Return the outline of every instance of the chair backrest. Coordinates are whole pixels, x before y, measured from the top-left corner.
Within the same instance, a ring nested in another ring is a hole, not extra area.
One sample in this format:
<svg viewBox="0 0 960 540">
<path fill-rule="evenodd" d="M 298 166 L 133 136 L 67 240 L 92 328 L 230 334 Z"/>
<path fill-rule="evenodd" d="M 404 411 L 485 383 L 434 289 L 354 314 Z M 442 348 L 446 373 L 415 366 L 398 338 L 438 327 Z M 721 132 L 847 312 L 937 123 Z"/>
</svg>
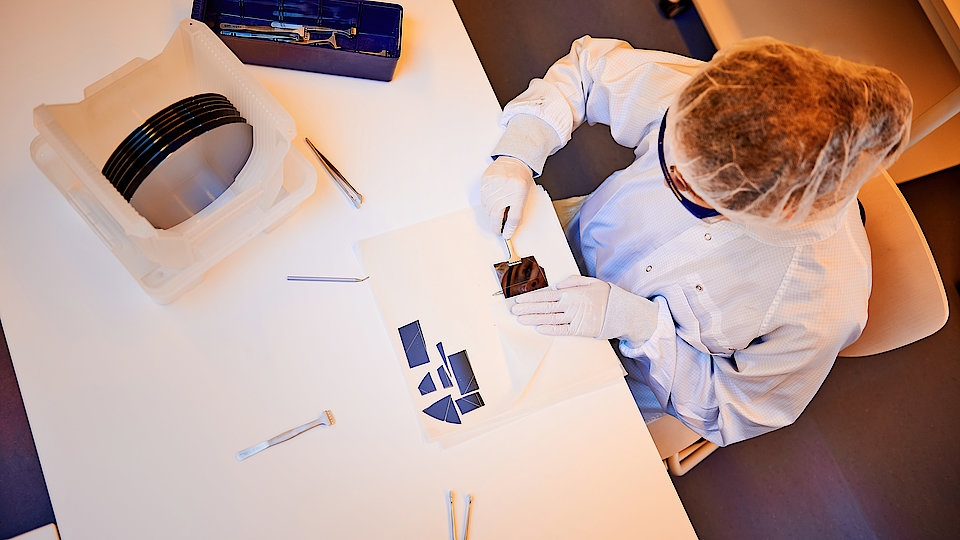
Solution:
<svg viewBox="0 0 960 540">
<path fill-rule="evenodd" d="M 908 204 L 891 178 L 885 173 L 868 181 L 862 188 L 858 197 L 864 208 L 866 218 L 865 229 L 871 249 L 872 269 L 872 290 L 868 305 L 868 319 L 863 332 L 858 340 L 840 352 L 838 356 L 853 357 L 882 353 L 914 342 L 938 331 L 946 322 L 948 315 L 948 304 L 941 277 L 923 233 Z"/>
</svg>

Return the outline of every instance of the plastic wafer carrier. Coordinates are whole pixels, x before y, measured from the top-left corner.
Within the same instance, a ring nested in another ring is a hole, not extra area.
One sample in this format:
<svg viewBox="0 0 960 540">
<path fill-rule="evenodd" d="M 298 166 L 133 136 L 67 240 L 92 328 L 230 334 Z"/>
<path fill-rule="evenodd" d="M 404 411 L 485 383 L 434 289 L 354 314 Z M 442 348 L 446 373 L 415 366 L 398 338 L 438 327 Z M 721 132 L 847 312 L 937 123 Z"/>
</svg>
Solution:
<svg viewBox="0 0 960 540">
<path fill-rule="evenodd" d="M 85 89 L 83 100 L 76 103 L 36 106 L 33 120 L 40 135 L 31 143 L 32 159 L 152 298 L 160 303 L 169 303 L 202 280 L 205 272 L 256 234 L 271 230 L 312 194 L 316 186 L 316 173 L 310 162 L 290 145 L 295 135 L 295 121 L 254 77 L 246 73 L 244 66 L 207 25 L 192 19 L 183 20 L 162 52 L 148 61 L 138 57 Z M 215 92 L 226 96 L 253 128 L 253 150 L 233 184 L 210 205 L 171 229 L 159 230 L 138 213 L 101 173 L 102 166 L 119 143 L 146 118 L 181 98 L 205 92 Z"/>
</svg>

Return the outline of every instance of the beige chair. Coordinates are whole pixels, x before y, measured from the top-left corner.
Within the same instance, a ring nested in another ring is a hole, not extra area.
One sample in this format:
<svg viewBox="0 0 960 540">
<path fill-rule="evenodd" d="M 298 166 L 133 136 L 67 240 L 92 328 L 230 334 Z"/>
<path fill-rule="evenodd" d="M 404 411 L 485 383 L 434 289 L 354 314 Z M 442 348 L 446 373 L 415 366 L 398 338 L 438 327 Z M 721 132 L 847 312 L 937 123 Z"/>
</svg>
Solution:
<svg viewBox="0 0 960 540">
<path fill-rule="evenodd" d="M 940 274 L 921 229 L 906 201 L 891 178 L 885 173 L 870 180 L 862 187 L 858 197 L 864 207 L 866 215 L 865 226 L 871 249 L 873 285 L 868 307 L 868 322 L 859 339 L 838 354 L 842 357 L 856 357 L 877 354 L 904 346 L 931 335 L 944 326 L 948 317 L 948 303 Z"/>
<path fill-rule="evenodd" d="M 720 447 L 704 439 L 673 416 L 666 415 L 647 424 L 647 428 L 660 454 L 665 466 L 672 475 L 681 476 L 687 472 Z"/>
<path fill-rule="evenodd" d="M 871 249 L 873 284 L 868 306 L 868 321 L 859 339 L 838 353 L 842 357 L 853 357 L 877 354 L 907 345 L 935 333 L 945 324 L 948 316 L 948 303 L 939 272 L 921 229 L 906 201 L 890 177 L 885 173 L 866 182 L 858 197 L 864 207 L 866 218 L 865 226 Z M 716 449 L 717 445 L 704 440 L 674 417 L 665 416 L 646 425 L 666 466 L 673 475 L 683 475 Z"/>
</svg>

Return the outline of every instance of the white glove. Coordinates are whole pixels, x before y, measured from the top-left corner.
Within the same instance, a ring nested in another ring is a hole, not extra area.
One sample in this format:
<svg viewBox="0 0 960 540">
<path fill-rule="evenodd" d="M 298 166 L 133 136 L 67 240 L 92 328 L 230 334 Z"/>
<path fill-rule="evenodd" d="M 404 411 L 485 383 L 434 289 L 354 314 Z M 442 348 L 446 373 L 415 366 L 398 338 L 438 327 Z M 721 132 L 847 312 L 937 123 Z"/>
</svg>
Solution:
<svg viewBox="0 0 960 540">
<path fill-rule="evenodd" d="M 571 276 L 557 284 L 554 288 L 537 290 L 516 297 L 511 312 L 518 316 L 519 323 L 536 327 L 537 332 L 548 335 L 593 337 L 606 339 L 617 338 L 626 339 L 633 343 L 642 343 L 652 335 L 657 325 L 659 308 L 656 303 L 601 280 L 580 276 Z"/>
<path fill-rule="evenodd" d="M 528 192 L 533 183 L 533 175 L 531 169 L 519 159 L 507 156 L 499 156 L 488 167 L 482 176 L 480 191 L 482 208 L 488 217 L 490 229 L 496 234 L 500 234 L 507 239 L 511 238 L 519 223 Z M 506 223 L 503 222 L 504 210 L 509 207 Z"/>
</svg>

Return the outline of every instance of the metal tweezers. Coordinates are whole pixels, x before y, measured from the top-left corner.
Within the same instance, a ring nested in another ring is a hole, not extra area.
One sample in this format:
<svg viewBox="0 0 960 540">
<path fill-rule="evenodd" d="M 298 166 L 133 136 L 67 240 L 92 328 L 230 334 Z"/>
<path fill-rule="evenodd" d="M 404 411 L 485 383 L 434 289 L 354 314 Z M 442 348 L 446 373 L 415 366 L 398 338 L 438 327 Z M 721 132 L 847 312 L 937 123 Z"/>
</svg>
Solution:
<svg viewBox="0 0 960 540">
<path fill-rule="evenodd" d="M 236 460 L 241 461 L 269 447 L 286 441 L 308 430 L 321 425 L 327 426 L 331 426 L 337 422 L 331 410 L 325 410 L 323 414 L 318 418 L 312 421 L 287 431 L 268 440 L 255 445 L 241 451 L 236 454 Z"/>
<path fill-rule="evenodd" d="M 260 26 L 244 25 L 228 23 L 220 23 L 221 35 L 260 39 L 302 45 L 329 45 L 336 49 L 341 49 L 336 40 L 338 32 L 348 36 L 354 35 L 346 31 L 320 27 L 308 27 L 287 25 L 291 27 Z M 329 32 L 330 36 L 320 39 L 315 39 L 312 34 Z"/>
<path fill-rule="evenodd" d="M 357 28 L 353 27 L 346 29 L 339 29 L 320 26 L 305 26 L 292 23 L 272 22 L 270 27 L 280 29 L 286 29 L 301 30 L 307 32 L 329 32 L 337 34 L 341 34 L 347 37 L 354 37 L 357 32 Z"/>
<path fill-rule="evenodd" d="M 270 26 L 260 25 L 246 25 L 222 22 L 218 25 L 221 30 L 268 34 L 278 34 L 295 35 L 302 39 L 307 39 L 307 34 L 312 32 L 319 33 L 325 33 L 340 34 L 346 37 L 354 37 L 357 31 L 354 26 L 346 30 L 319 26 L 309 26 L 287 23 L 273 22 Z"/>
<path fill-rule="evenodd" d="M 322 155 L 308 138 L 305 138 L 306 142 L 310 147 L 329 174 L 334 180 L 343 193 L 347 196 L 358 210 L 363 202 L 363 197 L 343 176 L 336 168 L 333 164 Z"/>
<path fill-rule="evenodd" d="M 368 276 L 362 278 L 354 277 L 339 277 L 317 276 L 287 276 L 287 281 L 299 281 L 322 282 L 356 283 L 365 281 L 370 278 Z"/>
</svg>

